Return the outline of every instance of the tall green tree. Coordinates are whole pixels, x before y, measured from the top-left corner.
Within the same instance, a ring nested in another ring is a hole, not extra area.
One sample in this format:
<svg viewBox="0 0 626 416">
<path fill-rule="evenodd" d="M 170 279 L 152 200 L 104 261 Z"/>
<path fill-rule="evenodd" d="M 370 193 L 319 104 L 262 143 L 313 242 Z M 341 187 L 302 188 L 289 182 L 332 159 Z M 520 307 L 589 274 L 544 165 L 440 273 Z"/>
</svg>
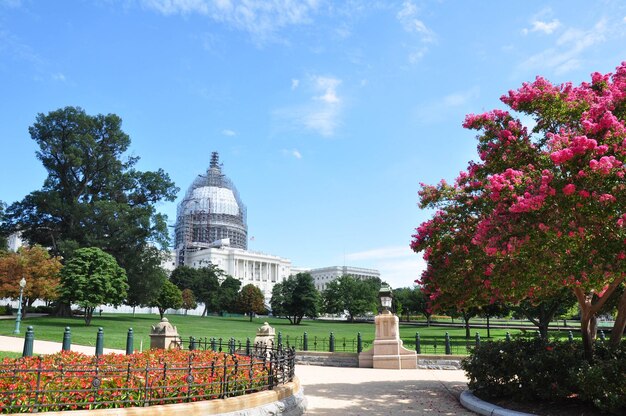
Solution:
<svg viewBox="0 0 626 416">
<path fill-rule="evenodd" d="M 51 248 L 53 254 L 70 258 L 74 250 L 81 247 L 97 247 L 114 256 L 129 275 L 135 275 L 134 268 L 144 268 L 137 258 L 143 256 L 147 246 L 151 244 L 167 246 L 168 240 L 166 217 L 156 212 L 155 205 L 164 200 L 173 201 L 178 190 L 164 171 L 140 171 L 135 168 L 139 158 L 125 155 L 130 145 L 130 138 L 121 128 L 122 120 L 115 114 L 90 116 L 79 107 L 67 107 L 45 114 L 38 114 L 29 132 L 39 149 L 35 154 L 48 173 L 41 189 L 31 192 L 24 199 L 9 205 L 2 226 L 4 233 L 19 231 L 28 242 Z M 139 271 L 137 277 L 147 275 Z"/>
<path fill-rule="evenodd" d="M 265 299 L 263 293 L 259 288 L 252 284 L 245 285 L 238 294 L 237 301 L 236 301 L 238 310 L 248 315 L 251 323 L 254 314 L 261 313 L 265 310 L 265 305 L 264 303 Z"/>
<path fill-rule="evenodd" d="M 183 298 L 181 290 L 169 280 L 165 280 L 157 297 L 151 301 L 150 306 L 157 307 L 162 320 L 167 309 L 178 309 L 182 307 L 183 303 Z"/>
<path fill-rule="evenodd" d="M 187 315 L 188 310 L 197 308 L 197 302 L 195 296 L 191 290 L 192 289 L 185 289 L 181 291 L 183 301 L 182 308 L 185 309 L 185 315 Z"/>
<path fill-rule="evenodd" d="M 73 255 L 66 263 L 61 271 L 61 285 L 60 294 L 61 298 L 70 304 L 75 303 L 84 308 L 85 313 L 84 317 L 86 325 L 90 325 L 95 307 L 106 304 L 117 306 L 123 303 L 127 295 L 128 286 L 125 271 L 118 264 L 114 257 L 95 247 L 76 249 Z"/>
<path fill-rule="evenodd" d="M 164 283 L 167 279 L 167 272 L 161 267 L 162 253 L 156 247 L 150 246 L 146 246 L 141 255 L 133 258 L 129 258 L 130 267 L 127 273 L 129 288 L 126 304 L 133 307 L 133 313 L 136 306 L 146 306 L 151 304 L 158 296 Z"/>
<path fill-rule="evenodd" d="M 8 247 L 8 243 L 7 238 L 6 231 L 3 230 L 4 218 L 5 213 L 6 205 L 3 201 L 0 201 L 0 252 L 6 251 Z"/>
<path fill-rule="evenodd" d="M 381 284 L 379 279 L 365 279 L 361 280 L 349 275 L 344 275 L 328 284 L 323 294 L 325 309 L 326 313 L 340 313 L 347 312 L 349 321 L 353 323 L 355 316 L 376 310 L 378 302 L 378 292 Z"/>
<path fill-rule="evenodd" d="M 232 277 L 233 276 L 227 276 L 222 282 L 218 290 L 217 303 L 220 312 L 227 312 L 232 313 L 237 312 L 237 303 L 236 303 L 239 290 L 241 286 L 241 281 Z"/>
<path fill-rule="evenodd" d="M 190 289 L 193 293 L 196 300 L 204 304 L 203 317 L 210 311 L 218 311 L 221 305 L 219 304 L 220 288 L 219 279 L 224 276 L 224 272 L 213 264 L 209 264 L 209 266 L 197 269 L 186 266 L 180 266 L 175 269 L 170 276 L 170 280 L 181 290 Z M 238 286 L 235 295 L 239 288 Z"/>
<path fill-rule="evenodd" d="M 309 273 L 298 273 L 275 285 L 272 292 L 272 297 L 270 303 L 273 315 L 287 317 L 291 324 L 299 325 L 304 316 L 311 318 L 316 318 L 319 314 L 321 299 L 319 292 L 315 287 L 314 281 L 312 277 Z"/>
</svg>

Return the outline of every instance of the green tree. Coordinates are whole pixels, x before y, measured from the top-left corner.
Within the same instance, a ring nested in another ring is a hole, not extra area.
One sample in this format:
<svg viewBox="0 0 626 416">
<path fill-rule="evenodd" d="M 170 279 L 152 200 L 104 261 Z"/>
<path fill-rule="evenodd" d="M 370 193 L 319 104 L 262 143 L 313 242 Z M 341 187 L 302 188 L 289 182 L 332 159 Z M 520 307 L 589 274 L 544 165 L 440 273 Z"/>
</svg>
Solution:
<svg viewBox="0 0 626 416">
<path fill-rule="evenodd" d="M 237 301 L 236 301 L 238 310 L 249 315 L 249 319 L 251 322 L 255 313 L 262 313 L 265 309 L 265 305 L 264 303 L 265 299 L 263 293 L 259 288 L 252 284 L 245 285 L 238 294 Z"/>
<path fill-rule="evenodd" d="M 127 279 L 124 269 L 119 266 L 114 257 L 98 248 L 92 247 L 75 250 L 73 255 L 66 263 L 61 271 L 61 298 L 70 304 L 75 303 L 84 308 L 85 313 L 84 317 L 86 325 L 90 325 L 95 308 L 104 304 L 109 304 L 115 306 L 122 304 L 126 297 L 128 288 Z"/>
<path fill-rule="evenodd" d="M 204 303 L 203 317 L 210 311 L 217 311 L 221 308 L 218 302 L 220 287 L 219 279 L 225 275 L 223 271 L 213 264 L 209 264 L 209 266 L 197 269 L 186 266 L 180 266 L 175 269 L 170 276 L 170 280 L 181 290 L 190 289 L 193 293 L 197 301 Z"/>
<path fill-rule="evenodd" d="M 5 233 L 6 231 L 3 230 L 4 218 L 5 213 L 6 205 L 3 201 L 0 201 L 0 252 L 6 251 L 8 249 L 8 245 L 7 236 Z"/>
<path fill-rule="evenodd" d="M 376 310 L 378 303 L 378 291 L 380 288 L 380 279 L 367 279 L 361 280 L 348 275 L 344 275 L 328 284 L 323 294 L 325 309 L 326 313 L 341 313 L 345 311 L 348 313 L 348 320 L 353 323 L 355 316 L 364 314 L 371 311 Z"/>
<path fill-rule="evenodd" d="M 150 304 L 151 307 L 157 307 L 162 320 L 167 309 L 178 309 L 182 307 L 183 303 L 183 298 L 181 290 L 169 280 L 165 280 L 158 295 Z"/>
<path fill-rule="evenodd" d="M 178 190 L 163 170 L 141 172 L 134 167 L 140 158 L 133 156 L 124 156 L 130 145 L 130 138 L 121 128 L 122 120 L 115 114 L 89 116 L 82 108 L 67 107 L 45 114 L 39 114 L 28 132 L 40 149 L 35 153 L 48 173 L 41 189 L 30 193 L 23 199 L 8 206 L 2 226 L 4 234 L 19 231 L 29 243 L 51 248 L 53 254 L 71 258 L 72 252 L 80 247 L 98 247 L 115 257 L 118 263 L 129 275 L 137 278 L 151 275 L 140 271 L 135 274 L 134 267 L 145 268 L 138 260 L 150 244 L 167 245 L 169 239 L 165 216 L 156 212 L 155 205 L 162 200 L 173 201 Z"/>
<path fill-rule="evenodd" d="M 318 317 L 321 300 L 320 295 L 315 286 L 312 276 L 308 273 L 298 273 L 275 285 L 272 292 L 272 297 L 270 303 L 272 310 L 273 316 L 285 316 L 289 320 L 291 324 L 299 324 L 305 315 L 312 319 Z"/>
<path fill-rule="evenodd" d="M 236 303 L 239 290 L 241 286 L 241 281 L 232 277 L 233 276 L 228 276 L 222 282 L 219 287 L 218 291 L 217 300 L 217 304 L 220 312 L 225 312 L 232 313 L 237 312 L 237 303 Z"/>
<path fill-rule="evenodd" d="M 197 302 L 195 297 L 191 289 L 185 289 L 181 291 L 183 303 L 182 304 L 182 308 L 185 309 L 185 314 L 186 316 L 189 309 L 193 309 L 197 308 Z"/>
<path fill-rule="evenodd" d="M 161 266 L 162 256 L 161 252 L 155 247 L 149 246 L 144 248 L 142 255 L 140 256 L 128 259 L 131 263 L 130 271 L 127 271 L 127 275 L 129 287 L 126 303 L 133 308 L 133 314 L 136 306 L 145 306 L 150 304 L 159 294 L 164 283 L 167 279 L 167 273 Z"/>
<path fill-rule="evenodd" d="M 511 309 L 521 314 L 538 327 L 540 334 L 543 339 L 547 339 L 549 325 L 556 315 L 563 314 L 575 304 L 576 300 L 569 289 L 564 288 L 552 295 L 539 300 L 531 299 L 525 299 Z"/>
</svg>

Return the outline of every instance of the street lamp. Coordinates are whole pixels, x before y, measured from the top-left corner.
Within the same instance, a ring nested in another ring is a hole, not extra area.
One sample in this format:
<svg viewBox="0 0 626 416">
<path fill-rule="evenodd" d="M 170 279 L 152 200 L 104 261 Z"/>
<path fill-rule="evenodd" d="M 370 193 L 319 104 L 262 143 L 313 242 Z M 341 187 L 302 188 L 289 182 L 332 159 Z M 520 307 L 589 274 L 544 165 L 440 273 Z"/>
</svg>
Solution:
<svg viewBox="0 0 626 416">
<path fill-rule="evenodd" d="M 20 332 L 20 327 L 22 312 L 21 314 L 22 299 L 23 295 L 23 291 L 26 285 L 26 281 L 25 278 L 22 278 L 19 283 L 20 289 L 18 308 L 16 320 L 15 325 L 14 334 L 19 334 Z"/>
<path fill-rule="evenodd" d="M 379 291 L 379 296 L 383 310 L 382 314 L 390 314 L 390 310 L 392 305 L 392 291 L 391 287 L 385 284 L 386 285 L 382 285 Z"/>
</svg>

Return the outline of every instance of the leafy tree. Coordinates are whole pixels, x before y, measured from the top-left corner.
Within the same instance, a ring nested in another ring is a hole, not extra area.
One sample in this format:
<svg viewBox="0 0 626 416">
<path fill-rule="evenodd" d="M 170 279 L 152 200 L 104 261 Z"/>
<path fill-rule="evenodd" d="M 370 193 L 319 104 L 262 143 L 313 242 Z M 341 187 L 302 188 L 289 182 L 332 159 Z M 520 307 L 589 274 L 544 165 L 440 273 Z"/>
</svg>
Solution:
<svg viewBox="0 0 626 416">
<path fill-rule="evenodd" d="M 220 287 L 219 279 L 224 276 L 224 272 L 215 265 L 211 264 L 209 266 L 197 269 L 186 266 L 180 266 L 175 269 L 170 276 L 170 280 L 181 290 L 190 289 L 193 293 L 197 301 L 203 303 L 205 307 L 202 316 L 206 316 L 209 311 L 218 311 L 220 307 L 218 302 Z M 237 287 L 236 293 L 239 287 Z"/>
<path fill-rule="evenodd" d="M 424 315 L 427 321 L 427 326 L 431 325 L 432 310 L 429 304 L 429 300 L 427 295 L 422 287 L 415 287 L 413 291 L 414 305 L 416 313 Z"/>
<path fill-rule="evenodd" d="M 270 303 L 272 310 L 273 316 L 286 316 L 290 323 L 296 325 L 300 323 L 304 316 L 315 318 L 319 315 L 320 295 L 315 286 L 312 276 L 308 273 L 298 273 L 275 285 L 272 292 L 272 297 Z"/>
<path fill-rule="evenodd" d="M 490 321 L 491 317 L 506 315 L 510 312 L 510 308 L 505 304 L 501 302 L 496 302 L 492 304 L 481 306 L 479 315 L 486 318 L 487 324 L 487 338 L 490 338 Z"/>
<path fill-rule="evenodd" d="M 149 305 L 153 307 L 157 307 L 162 320 L 167 309 L 179 309 L 183 304 L 183 298 L 181 290 L 169 280 L 165 280 L 158 295 Z"/>
<path fill-rule="evenodd" d="M 6 205 L 3 201 L 0 201 L 0 252 L 6 251 L 8 248 L 8 244 L 7 237 L 3 231 L 4 218 Z"/>
<path fill-rule="evenodd" d="M 126 303 L 133 308 L 133 313 L 136 306 L 142 306 L 149 305 L 158 297 L 164 283 L 167 279 L 167 272 L 161 267 L 162 253 L 155 247 L 149 246 L 144 248 L 142 255 L 134 258 L 128 259 L 132 264 L 127 274 L 129 288 Z"/>
<path fill-rule="evenodd" d="M 245 285 L 238 294 L 237 301 L 236 301 L 238 309 L 244 313 L 248 314 L 251 322 L 255 313 L 262 313 L 265 309 L 265 299 L 263 293 L 259 288 L 252 284 Z"/>
<path fill-rule="evenodd" d="M 521 302 L 512 309 L 525 316 L 530 321 L 537 326 L 542 338 L 547 340 L 548 334 L 549 323 L 554 319 L 555 315 L 559 315 L 566 312 L 576 301 L 570 290 L 565 288 L 551 296 L 543 298 L 541 301 L 526 299 Z"/>
<path fill-rule="evenodd" d="M 328 284 L 326 289 L 323 293 L 325 309 L 326 313 L 341 313 L 347 310 L 349 322 L 353 322 L 355 316 L 364 314 L 376 309 L 378 302 L 378 292 L 380 288 L 380 280 L 370 279 L 361 280 L 348 275 L 344 275 Z"/>
<path fill-rule="evenodd" d="M 48 301 L 55 300 L 58 296 L 58 292 L 60 284 L 60 273 L 62 266 L 59 258 L 51 256 L 45 248 L 37 245 L 32 247 L 21 247 L 16 253 L 0 253 L 0 297 L 18 298 L 20 290 L 18 282 L 23 278 L 27 281 L 23 292 L 22 305 L 23 314 L 26 314 L 27 310 L 37 299 Z"/>
<path fill-rule="evenodd" d="M 32 192 L 23 199 L 8 206 L 2 226 L 4 234 L 21 230 L 23 238 L 32 243 L 51 248 L 53 254 L 69 258 L 78 247 L 97 247 L 111 254 L 135 281 L 141 277 L 151 278 L 151 273 L 145 273 L 145 265 L 138 259 L 145 255 L 146 247 L 153 243 L 167 247 L 168 234 L 165 216 L 156 212 L 155 205 L 162 200 L 173 201 L 178 190 L 163 170 L 141 172 L 134 167 L 140 158 L 133 156 L 124 156 L 130 145 L 130 138 L 121 128 L 121 119 L 115 114 L 90 116 L 79 107 L 67 107 L 45 114 L 39 114 L 28 132 L 40 149 L 35 153 L 48 173 L 41 189 Z"/>
<path fill-rule="evenodd" d="M 237 312 L 237 298 L 239 290 L 241 286 L 241 281 L 232 277 L 233 276 L 228 276 L 221 283 L 217 292 L 217 304 L 221 313 L 222 311 L 232 313 Z"/>
<path fill-rule="evenodd" d="M 66 263 L 61 272 L 61 285 L 60 294 L 61 298 L 70 304 L 75 303 L 84 308 L 85 313 L 84 317 L 86 325 L 90 325 L 95 308 L 104 304 L 109 304 L 115 306 L 122 304 L 127 295 L 128 286 L 125 271 L 117 263 L 114 257 L 95 247 L 77 249 L 73 255 Z"/>
<path fill-rule="evenodd" d="M 195 297 L 191 289 L 185 289 L 181 292 L 183 304 L 182 302 L 182 308 L 185 309 L 185 314 L 186 316 L 189 309 L 193 309 L 197 308 L 197 302 Z"/>
<path fill-rule="evenodd" d="M 420 192 L 422 206 L 438 209 L 432 218 L 418 228 L 412 244 L 415 251 L 423 251 L 428 267 L 421 279 L 435 305 L 445 298 L 460 304 L 486 304 L 499 299 L 516 303 L 523 299 L 544 299 L 567 287 L 576 298 L 581 312 L 581 331 L 587 359 L 592 360 L 597 315 L 613 295 L 617 296 L 626 278 L 626 195 L 624 157 L 626 146 L 626 63 L 622 63 L 613 74 L 592 74 L 591 81 L 576 86 L 572 84 L 554 85 L 540 77 L 501 98 L 511 109 L 536 122 L 531 133 L 507 111 L 495 110 L 484 114 L 467 116 L 464 127 L 478 130 L 480 163 L 472 162 L 452 185 L 424 186 Z M 626 292 L 620 296 L 610 342 L 613 347 L 619 346 L 626 323 Z"/>
</svg>

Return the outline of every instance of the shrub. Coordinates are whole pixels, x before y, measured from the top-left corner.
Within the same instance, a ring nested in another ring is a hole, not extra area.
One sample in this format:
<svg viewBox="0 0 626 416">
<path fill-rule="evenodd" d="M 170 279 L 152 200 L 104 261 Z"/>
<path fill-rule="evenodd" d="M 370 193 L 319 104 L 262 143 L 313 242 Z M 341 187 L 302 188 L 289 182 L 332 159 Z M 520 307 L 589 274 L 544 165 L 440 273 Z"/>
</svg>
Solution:
<svg viewBox="0 0 626 416">
<path fill-rule="evenodd" d="M 537 399 L 562 400 L 575 397 L 590 403 L 604 411 L 609 411 L 616 414 L 625 414 L 626 406 L 626 345 L 616 351 L 610 350 L 601 343 L 597 343 L 595 361 L 592 366 L 585 360 L 582 344 L 572 342 L 547 342 L 538 338 L 484 343 L 472 350 L 469 357 L 462 361 L 462 365 L 469 379 L 469 388 L 481 397 L 489 398 L 498 397 L 509 397 L 519 400 Z"/>
</svg>

